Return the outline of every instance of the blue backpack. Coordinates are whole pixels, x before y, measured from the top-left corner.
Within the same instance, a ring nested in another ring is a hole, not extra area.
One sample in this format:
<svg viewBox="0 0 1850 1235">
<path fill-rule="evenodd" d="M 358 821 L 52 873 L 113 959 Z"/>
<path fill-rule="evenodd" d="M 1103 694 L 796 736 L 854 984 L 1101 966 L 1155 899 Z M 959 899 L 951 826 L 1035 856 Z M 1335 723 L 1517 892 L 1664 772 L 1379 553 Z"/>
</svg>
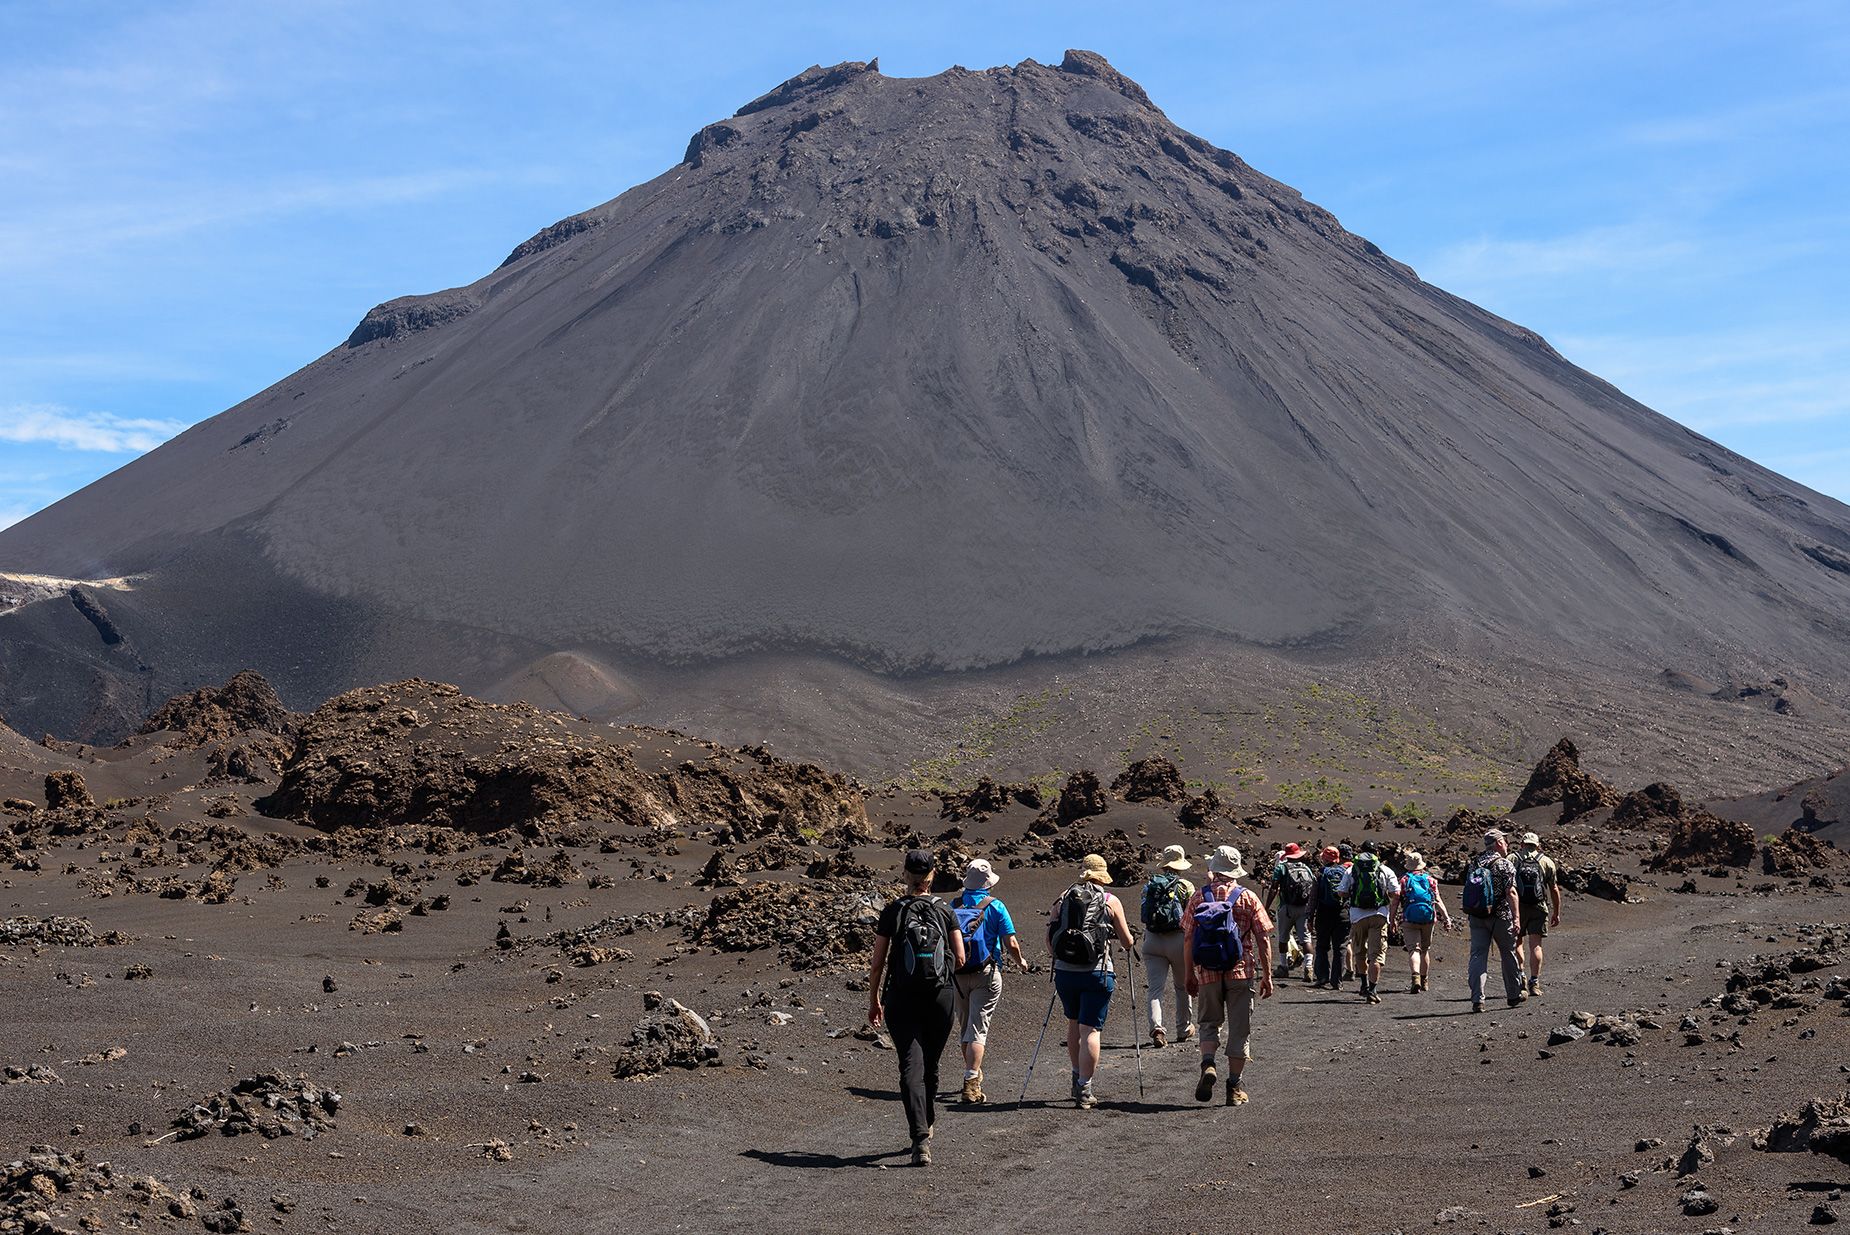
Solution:
<svg viewBox="0 0 1850 1235">
<path fill-rule="evenodd" d="M 999 954 L 999 941 L 995 937 L 995 932 L 988 927 L 988 910 L 997 898 L 986 896 L 973 905 L 954 907 L 954 914 L 964 942 L 965 964 L 960 972 L 971 973 L 980 971 L 995 961 Z"/>
<path fill-rule="evenodd" d="M 1231 970 L 1243 960 L 1244 948 L 1240 930 L 1232 910 L 1243 890 L 1236 890 L 1230 898 L 1222 899 L 1216 896 L 1212 884 L 1202 889 L 1200 901 L 1193 914 L 1193 961 L 1202 969 L 1219 972 Z"/>
<path fill-rule="evenodd" d="M 1503 895 L 1498 883 L 1495 859 L 1481 859 L 1466 872 L 1462 900 L 1464 910 L 1470 916 L 1484 918 L 1491 917 Z"/>
<path fill-rule="evenodd" d="M 1435 891 L 1431 876 L 1423 871 L 1409 873 L 1402 879 L 1402 915 L 1405 921 L 1412 924 L 1426 924 L 1435 921 Z"/>
</svg>

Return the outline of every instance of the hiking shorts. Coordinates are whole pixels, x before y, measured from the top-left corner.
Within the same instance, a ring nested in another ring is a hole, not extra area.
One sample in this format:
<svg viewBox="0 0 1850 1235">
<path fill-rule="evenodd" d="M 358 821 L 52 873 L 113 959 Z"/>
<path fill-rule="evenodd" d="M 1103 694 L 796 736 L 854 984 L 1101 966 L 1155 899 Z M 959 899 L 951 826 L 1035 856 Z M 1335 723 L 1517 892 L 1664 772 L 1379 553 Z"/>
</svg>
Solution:
<svg viewBox="0 0 1850 1235">
<path fill-rule="evenodd" d="M 1381 964 L 1385 957 L 1387 948 L 1386 941 L 1388 919 L 1385 914 L 1375 914 L 1353 922 L 1350 928 L 1352 959 L 1358 969 L 1363 963 L 1375 965 Z"/>
<path fill-rule="evenodd" d="M 1002 986 L 1001 972 L 997 965 L 992 964 L 975 973 L 958 973 L 953 975 L 955 991 L 955 1014 L 962 1027 L 960 1041 L 965 1045 L 985 1043 L 993 1015 L 999 1002 Z"/>
<path fill-rule="evenodd" d="M 1225 1043 L 1229 1060 L 1251 1058 L 1250 1043 L 1252 1020 L 1257 998 L 1257 980 L 1252 978 L 1237 978 L 1205 974 L 1197 999 L 1196 1016 L 1203 1056 L 1212 1056 L 1220 1049 L 1225 1026 Z"/>
<path fill-rule="evenodd" d="M 1054 976 L 1055 989 L 1061 1001 L 1065 1017 L 1093 1029 L 1102 1029 L 1105 1023 L 1111 998 L 1115 988 L 1115 977 L 1110 973 L 1099 971 L 1072 971 L 1056 970 Z"/>
<path fill-rule="evenodd" d="M 1520 907 L 1520 922 L 1519 937 L 1545 937 L 1548 932 L 1549 909 L 1547 905 L 1522 903 Z"/>
<path fill-rule="evenodd" d="M 1404 938 L 1403 947 L 1410 953 L 1427 951 L 1430 947 L 1434 923 L 1430 922 L 1419 923 L 1403 922 L 1402 929 Z"/>
</svg>

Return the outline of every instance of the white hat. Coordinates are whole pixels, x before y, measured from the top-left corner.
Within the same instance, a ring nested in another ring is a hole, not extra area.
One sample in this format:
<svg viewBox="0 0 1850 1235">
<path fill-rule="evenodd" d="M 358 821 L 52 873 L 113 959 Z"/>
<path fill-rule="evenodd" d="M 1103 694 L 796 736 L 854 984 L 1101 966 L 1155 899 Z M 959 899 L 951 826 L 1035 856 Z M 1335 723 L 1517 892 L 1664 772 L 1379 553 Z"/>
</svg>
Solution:
<svg viewBox="0 0 1850 1235">
<path fill-rule="evenodd" d="M 1524 833 L 1521 839 L 1521 844 L 1526 847 L 1532 846 L 1539 849 L 1540 845 L 1540 837 L 1533 831 Z"/>
<path fill-rule="evenodd" d="M 968 890 L 985 890 L 994 886 L 1000 880 L 988 859 L 978 858 L 972 860 L 967 866 L 963 875 L 963 887 Z"/>
<path fill-rule="evenodd" d="M 1238 849 L 1229 845 L 1221 845 L 1216 848 L 1208 863 L 1208 869 L 1211 874 L 1225 875 L 1239 879 L 1247 874 L 1242 861 L 1242 857 Z"/>
<path fill-rule="evenodd" d="M 1161 855 L 1160 866 L 1164 869 L 1175 871 L 1185 871 L 1191 869 L 1192 864 L 1188 859 L 1182 846 L 1178 845 L 1171 845 L 1164 848 Z"/>
</svg>

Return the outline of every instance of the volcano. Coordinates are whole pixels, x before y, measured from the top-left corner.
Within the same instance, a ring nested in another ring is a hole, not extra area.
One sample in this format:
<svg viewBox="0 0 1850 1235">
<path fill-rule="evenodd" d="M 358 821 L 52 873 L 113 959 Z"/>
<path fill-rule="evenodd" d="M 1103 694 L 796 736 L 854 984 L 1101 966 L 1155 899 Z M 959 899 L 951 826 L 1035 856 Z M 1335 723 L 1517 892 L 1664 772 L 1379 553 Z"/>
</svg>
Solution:
<svg viewBox="0 0 1850 1235">
<path fill-rule="evenodd" d="M 326 356 L 0 536 L 0 570 L 48 577 L 50 592 L 0 619 L 0 707 L 15 724 L 84 738 L 119 735 L 168 694 L 255 667 L 300 708 L 355 684 L 417 673 L 615 715 L 645 704 L 677 670 L 805 655 L 909 679 L 1196 638 L 1256 649 L 1362 656 L 1389 644 L 1726 677 L 1746 658 L 1826 685 L 1850 680 L 1850 511 L 1663 417 L 1565 360 L 1539 336 L 1432 286 L 1293 190 L 1170 122 L 1138 86 L 1093 53 L 1072 51 L 1060 62 L 891 79 L 870 62 L 809 69 L 692 136 L 682 162 L 611 201 L 547 227 L 470 285 L 378 305 Z"/>
</svg>

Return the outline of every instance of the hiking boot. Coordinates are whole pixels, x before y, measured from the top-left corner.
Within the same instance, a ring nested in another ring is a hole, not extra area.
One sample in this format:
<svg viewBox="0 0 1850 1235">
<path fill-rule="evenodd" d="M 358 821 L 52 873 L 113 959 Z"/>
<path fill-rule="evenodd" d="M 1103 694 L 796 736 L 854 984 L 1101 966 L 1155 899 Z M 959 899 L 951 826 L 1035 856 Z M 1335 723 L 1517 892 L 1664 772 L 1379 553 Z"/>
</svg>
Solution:
<svg viewBox="0 0 1850 1235">
<path fill-rule="evenodd" d="M 1183 1026 L 1178 1033 L 1176 1040 L 1179 1043 L 1186 1043 L 1192 1041 L 1195 1035 L 1195 1030 L 1193 1024 Z"/>
<path fill-rule="evenodd" d="M 1519 996 L 1507 1000 L 1508 1006 L 1512 1008 L 1521 1006 L 1525 1001 L 1526 996 L 1518 995 Z"/>
<path fill-rule="evenodd" d="M 1378 1005 L 1382 1003 L 1381 998 L 1375 989 L 1371 988 L 1367 993 L 1366 998 L 1368 1003 L 1372 1005 Z"/>
<path fill-rule="evenodd" d="M 1410 982 L 1409 994 L 1417 994 L 1421 993 L 1422 988 L 1420 983 L 1416 978 Z"/>
<path fill-rule="evenodd" d="M 1543 989 L 1539 979 L 1531 979 L 1528 986 L 1528 995 L 1533 997 L 1543 995 Z"/>
<path fill-rule="evenodd" d="M 1211 1100 L 1218 1078 L 1216 1067 L 1212 1061 L 1204 1059 L 1195 1092 L 1196 1101 L 1205 1102 Z"/>
<path fill-rule="evenodd" d="M 932 1161 L 930 1146 L 930 1138 L 928 1134 L 914 1141 L 912 1153 L 912 1164 L 916 1167 L 920 1167 L 930 1165 Z"/>
<path fill-rule="evenodd" d="M 1097 1101 L 1090 1080 L 1078 1084 L 1074 1097 L 1076 1109 L 1090 1109 L 1097 1106 Z"/>
<path fill-rule="evenodd" d="M 962 1100 L 968 1104 L 980 1104 L 986 1100 L 981 1087 L 982 1076 L 980 1068 L 975 1075 L 965 1078 L 962 1089 Z"/>
<path fill-rule="evenodd" d="M 1481 1013 L 1484 1009 L 1484 1005 L 1482 1000 L 1472 1000 L 1472 1013 Z"/>
<path fill-rule="evenodd" d="M 1162 1026 L 1156 1026 L 1152 1028 L 1151 1039 L 1152 1048 L 1159 1049 L 1164 1048 L 1167 1044 L 1168 1039 L 1165 1030 Z"/>
<path fill-rule="evenodd" d="M 1230 1107 L 1245 1105 L 1249 1100 L 1249 1095 L 1241 1088 L 1237 1077 L 1230 1077 L 1226 1083 L 1225 1104 Z"/>
</svg>

